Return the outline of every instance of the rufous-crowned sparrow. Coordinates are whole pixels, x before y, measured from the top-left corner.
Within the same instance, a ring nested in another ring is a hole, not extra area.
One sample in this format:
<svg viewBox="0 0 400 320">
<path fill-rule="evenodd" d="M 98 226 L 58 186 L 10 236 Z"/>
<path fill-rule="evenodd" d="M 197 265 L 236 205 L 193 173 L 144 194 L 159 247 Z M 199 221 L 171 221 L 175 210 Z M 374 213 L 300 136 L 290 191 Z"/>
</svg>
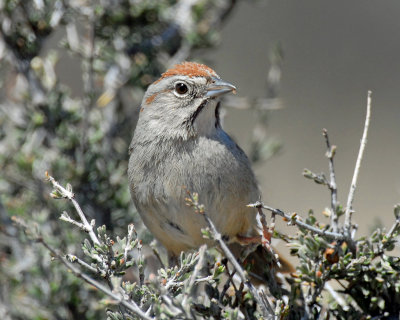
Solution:
<svg viewBox="0 0 400 320">
<path fill-rule="evenodd" d="M 210 68 L 202 64 L 191 62 L 185 62 L 175 66 L 164 73 L 159 79 L 149 86 L 143 98 L 138 121 L 130 147 L 129 176 L 131 194 L 135 205 L 145 224 L 152 233 L 166 248 L 171 256 L 177 256 L 183 251 L 198 247 L 205 242 L 200 229 L 206 227 L 204 217 L 194 213 L 193 208 L 186 206 L 187 190 L 198 193 L 200 203 L 204 204 L 206 211 L 218 230 L 228 242 L 240 242 L 244 239 L 258 235 L 256 215 L 256 210 L 245 205 L 259 200 L 260 194 L 249 160 L 242 150 L 222 128 L 219 116 L 221 96 L 237 90 L 233 85 L 224 81 Z"/>
</svg>

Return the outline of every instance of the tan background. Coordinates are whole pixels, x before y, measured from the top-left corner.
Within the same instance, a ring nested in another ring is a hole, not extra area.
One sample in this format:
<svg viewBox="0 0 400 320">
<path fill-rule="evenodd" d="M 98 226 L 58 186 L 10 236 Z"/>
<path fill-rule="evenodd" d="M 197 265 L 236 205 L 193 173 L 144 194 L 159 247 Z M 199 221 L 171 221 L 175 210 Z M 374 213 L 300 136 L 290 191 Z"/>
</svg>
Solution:
<svg viewBox="0 0 400 320">
<path fill-rule="evenodd" d="M 331 202 L 328 190 L 302 177 L 302 170 L 306 167 L 316 172 L 328 172 L 328 162 L 324 156 L 325 146 L 321 133 L 322 127 L 328 129 L 332 143 L 338 146 L 336 158 L 336 168 L 340 202 L 345 205 L 357 155 L 365 117 L 367 90 L 373 90 L 373 108 L 368 143 L 356 192 L 354 220 L 361 225 L 358 235 L 367 234 L 379 218 L 387 228 L 393 223 L 393 205 L 400 201 L 400 105 L 400 1 L 347 0 L 333 1 L 310 0 L 304 1 L 275 0 L 262 3 L 256 1 L 240 3 L 233 15 L 223 28 L 220 47 L 204 56 L 211 60 L 221 77 L 238 85 L 238 95 L 263 96 L 265 91 L 265 79 L 268 68 L 268 51 L 279 41 L 284 51 L 283 80 L 280 94 L 285 109 L 271 112 L 268 132 L 283 143 L 282 153 L 256 169 L 267 202 L 271 205 L 289 211 L 296 211 L 304 215 L 311 208 L 320 213 Z M 252 120 L 246 111 L 229 112 L 225 126 L 245 148 Z"/>
</svg>

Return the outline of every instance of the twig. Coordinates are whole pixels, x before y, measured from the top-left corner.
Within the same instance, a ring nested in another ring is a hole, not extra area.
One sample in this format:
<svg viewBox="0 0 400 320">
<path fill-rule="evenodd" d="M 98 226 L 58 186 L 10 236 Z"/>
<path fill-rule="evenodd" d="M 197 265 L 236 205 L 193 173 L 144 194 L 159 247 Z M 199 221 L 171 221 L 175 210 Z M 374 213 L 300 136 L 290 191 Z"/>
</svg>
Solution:
<svg viewBox="0 0 400 320">
<path fill-rule="evenodd" d="M 124 251 L 124 256 L 125 264 L 128 260 L 128 253 L 133 249 L 132 242 L 133 237 L 134 235 L 136 239 L 137 237 L 137 233 L 134 225 L 132 223 L 128 225 L 128 234 L 126 240 L 126 245 Z M 138 258 L 139 262 L 137 266 L 138 266 L 139 276 L 139 284 L 140 288 L 143 284 L 144 280 L 143 255 L 142 257 L 142 246 L 139 241 L 137 248 L 138 250 Z"/>
<path fill-rule="evenodd" d="M 70 188 L 67 189 L 63 187 L 51 176 L 46 172 L 46 176 L 47 178 L 52 184 L 56 191 L 60 192 L 62 197 L 69 199 L 73 204 L 84 226 L 84 230 L 88 233 L 91 239 L 95 244 L 100 245 L 100 242 L 97 237 L 93 230 L 93 227 L 94 223 L 90 224 L 89 223 L 84 214 L 78 203 L 75 199 L 75 196 L 71 189 L 73 188 Z"/>
<path fill-rule="evenodd" d="M 135 235 L 136 240 L 137 238 L 137 233 L 134 224 L 129 224 L 128 227 L 128 232 L 126 241 L 126 245 L 124 251 L 124 256 L 125 264 L 128 260 L 128 254 L 133 248 L 132 244 L 132 240 Z M 144 282 L 144 269 L 143 262 L 144 264 L 142 253 L 142 246 L 140 242 L 140 240 L 137 244 L 138 256 L 138 261 L 139 259 L 137 266 L 138 266 L 139 278 L 139 285 L 141 288 Z"/>
<path fill-rule="evenodd" d="M 164 287 L 165 287 L 166 290 L 168 290 L 182 286 L 182 282 L 181 282 L 178 280 L 177 279 L 186 273 L 192 268 L 196 261 L 195 260 L 193 257 L 195 254 L 193 254 L 191 262 L 187 264 L 184 264 L 182 263 L 177 271 L 172 277 L 170 277 Z"/>
<path fill-rule="evenodd" d="M 214 279 L 212 275 L 211 275 L 209 276 L 208 276 L 201 278 L 196 279 L 195 282 L 197 284 L 204 282 L 209 282 L 213 280 Z"/>
<path fill-rule="evenodd" d="M 398 205 L 395 205 L 394 212 L 396 218 L 395 222 L 387 234 L 387 238 L 390 239 L 392 238 L 395 231 L 399 228 L 400 224 L 400 204 L 396 204 Z"/>
<path fill-rule="evenodd" d="M 158 251 L 154 244 L 155 240 L 150 244 L 150 246 L 152 250 L 152 251 L 156 257 L 159 262 L 162 269 L 165 269 L 166 267 L 163 262 L 159 252 Z"/>
<path fill-rule="evenodd" d="M 84 273 L 73 265 L 73 263 L 69 262 L 66 258 L 52 247 L 45 241 L 41 235 L 32 235 L 33 240 L 43 245 L 46 249 L 50 251 L 52 255 L 61 261 L 77 278 L 81 278 L 86 282 L 95 287 L 99 290 L 113 299 L 118 302 L 119 305 L 122 305 L 136 315 L 146 320 L 150 320 L 154 319 L 145 314 L 134 301 L 130 300 L 130 302 L 125 301 L 123 297 L 114 293 L 106 287 L 100 283 Z M 25 230 L 29 232 L 29 228 L 25 222 L 21 219 L 13 216 L 13 221 L 23 228 Z"/>
<path fill-rule="evenodd" d="M 301 284 L 300 284 L 302 297 L 304 301 L 304 304 L 305 314 L 308 315 L 311 315 L 310 303 L 311 291 L 311 287 L 306 285 L 303 281 Z M 308 319 L 308 317 L 306 316 L 305 319 Z"/>
<path fill-rule="evenodd" d="M 268 309 L 273 310 L 273 308 L 269 301 L 267 296 L 264 290 L 262 288 L 260 291 L 260 295 L 265 305 L 268 306 Z"/>
<path fill-rule="evenodd" d="M 394 214 L 396 219 L 394 224 L 393 224 L 391 228 L 386 235 L 386 237 L 385 242 L 380 242 L 379 245 L 379 251 L 376 253 L 379 254 L 379 255 L 384 253 L 384 250 L 388 243 L 390 243 L 390 242 L 395 234 L 395 232 L 399 229 L 400 225 L 400 204 L 396 204 L 394 208 Z"/>
<path fill-rule="evenodd" d="M 263 212 L 261 207 L 257 207 L 260 216 L 260 220 L 262 227 L 262 237 L 261 241 L 262 245 L 266 250 L 270 252 L 271 255 L 273 260 L 280 269 L 281 265 L 278 256 L 274 251 L 271 245 L 271 239 L 274 232 L 275 227 L 276 215 L 274 212 L 271 212 L 271 222 L 269 226 L 268 225 L 266 221 L 266 218 Z"/>
<path fill-rule="evenodd" d="M 244 283 L 242 282 L 241 281 L 238 289 L 235 289 L 235 300 L 232 305 L 232 307 L 234 307 L 239 306 L 243 304 L 243 297 Z M 247 314 L 247 311 L 245 308 L 241 311 L 244 312 Z M 250 319 L 249 315 L 247 315 L 246 318 L 246 319 Z M 234 283 L 232 280 L 232 284 Z"/>
<path fill-rule="evenodd" d="M 328 281 L 329 279 L 329 270 L 326 268 L 322 273 L 322 274 L 319 278 L 319 285 L 318 285 L 314 287 L 314 291 L 311 296 L 311 292 L 310 290 L 310 295 L 308 296 L 309 300 L 308 303 L 312 306 L 316 304 L 317 304 L 317 298 L 320 297 L 322 292 L 325 287 L 327 279 Z M 319 263 L 317 261 L 314 268 L 314 273 L 315 271 L 316 273 L 319 268 L 318 264 L 322 262 L 319 259 Z"/>
<path fill-rule="evenodd" d="M 71 254 L 66 254 L 65 258 L 70 262 L 72 263 L 76 263 L 84 267 L 90 271 L 94 273 L 98 273 L 98 270 L 76 256 Z"/>
<path fill-rule="evenodd" d="M 327 149 L 326 155 L 329 160 L 330 180 L 328 186 L 331 192 L 331 224 L 333 232 L 338 232 L 338 226 L 337 203 L 337 187 L 333 160 L 336 150 L 336 146 L 331 146 L 329 139 L 327 130 L 323 128 L 323 135 L 325 138 Z"/>
<path fill-rule="evenodd" d="M 193 289 L 193 287 L 196 282 L 197 275 L 198 275 L 202 267 L 203 267 L 204 261 L 205 252 L 207 247 L 206 245 L 202 245 L 199 250 L 198 252 L 199 256 L 198 260 L 191 275 L 189 280 L 186 285 L 184 291 L 184 297 L 182 301 L 182 306 L 186 306 L 191 292 Z"/>
<path fill-rule="evenodd" d="M 250 281 L 247 275 L 229 249 L 223 240 L 221 234 L 217 230 L 215 226 L 211 220 L 205 212 L 202 213 L 205 219 L 213 234 L 213 237 L 216 241 L 224 253 L 224 254 L 233 266 L 241 279 L 241 281 L 245 283 L 251 293 L 259 305 L 261 309 L 262 313 L 264 317 L 268 317 L 273 314 L 273 310 L 268 310 L 268 309 L 264 302 L 261 298 L 257 290 Z"/>
<path fill-rule="evenodd" d="M 302 221 L 300 217 L 296 214 L 295 213 L 291 215 L 287 214 L 281 210 L 280 209 L 276 209 L 266 205 L 261 202 L 257 201 L 256 203 L 250 204 L 249 203 L 248 207 L 262 208 L 270 211 L 280 216 L 289 221 L 289 223 L 292 223 L 298 226 L 308 230 L 316 234 L 337 240 L 342 240 L 346 239 L 345 235 L 335 232 L 331 232 L 314 227 Z"/>
<path fill-rule="evenodd" d="M 65 210 L 61 215 L 59 219 L 66 222 L 70 223 L 76 226 L 80 229 L 84 231 L 87 231 L 85 226 L 84 224 L 72 219 Z"/>
<path fill-rule="evenodd" d="M 230 273 L 227 260 L 226 258 L 222 260 L 222 264 L 225 266 L 225 270 L 228 276 L 228 278 L 224 285 L 220 295 L 220 296 L 219 300 L 221 303 L 226 293 L 229 288 L 230 283 L 232 283 L 236 295 L 237 289 L 237 288 L 233 280 L 233 276 L 235 275 L 236 271 L 234 269 L 232 273 Z"/>
<path fill-rule="evenodd" d="M 134 232 L 136 235 L 136 231 L 133 224 L 129 224 L 128 227 L 128 231 L 126 243 L 126 246 L 124 250 L 124 258 L 125 262 L 128 261 L 128 254 L 133 248 L 131 244 L 133 238 Z"/>
<path fill-rule="evenodd" d="M 123 297 L 115 294 L 110 290 L 98 282 L 87 275 L 83 273 L 69 262 L 60 254 L 54 249 L 44 241 L 42 237 L 40 237 L 36 240 L 40 243 L 46 248 L 64 264 L 68 268 L 69 268 L 76 277 L 81 278 L 86 282 L 92 285 L 101 291 L 115 300 L 129 310 L 143 319 L 150 320 L 153 318 L 147 316 L 131 299 L 129 304 L 127 301 L 123 300 Z"/>
<path fill-rule="evenodd" d="M 349 192 L 347 202 L 345 213 L 344 230 L 347 237 L 351 237 L 350 231 L 351 233 L 351 225 L 352 205 L 357 182 L 361 164 L 365 148 L 367 141 L 367 136 L 370 122 L 371 112 L 371 98 L 372 92 L 368 90 L 367 103 L 367 109 L 363 135 L 361 140 L 360 147 L 356 163 L 352 181 Z"/>
<path fill-rule="evenodd" d="M 188 190 L 189 199 L 190 205 L 194 207 L 196 213 L 202 214 L 206 222 L 210 229 L 214 239 L 218 244 L 225 256 L 233 266 L 241 280 L 248 288 L 250 292 L 253 296 L 257 303 L 260 307 L 263 317 L 270 319 L 273 315 L 273 309 L 270 309 L 268 305 L 265 304 L 258 291 L 251 282 L 247 276 L 247 275 L 238 262 L 228 247 L 223 240 L 221 234 L 217 230 L 214 224 L 204 210 L 204 207 L 197 202 L 197 194 L 195 194 L 195 198 Z"/>
<path fill-rule="evenodd" d="M 219 298 L 219 302 L 222 303 L 225 296 L 227 292 L 230 287 L 231 280 L 231 276 L 228 272 L 228 278 L 225 283 L 220 294 Z M 229 305 L 232 305 L 231 301 L 230 303 L 229 301 Z M 235 292 L 236 294 L 236 290 L 235 288 Z M 228 298 L 229 300 L 229 295 Z M 232 283 L 233 285 L 233 282 Z"/>
<path fill-rule="evenodd" d="M 349 309 L 349 307 L 347 303 L 343 297 L 329 284 L 331 283 L 326 282 L 324 285 L 324 287 L 330 294 L 338 304 L 339 305 L 344 309 L 342 310 L 348 311 Z"/>
</svg>

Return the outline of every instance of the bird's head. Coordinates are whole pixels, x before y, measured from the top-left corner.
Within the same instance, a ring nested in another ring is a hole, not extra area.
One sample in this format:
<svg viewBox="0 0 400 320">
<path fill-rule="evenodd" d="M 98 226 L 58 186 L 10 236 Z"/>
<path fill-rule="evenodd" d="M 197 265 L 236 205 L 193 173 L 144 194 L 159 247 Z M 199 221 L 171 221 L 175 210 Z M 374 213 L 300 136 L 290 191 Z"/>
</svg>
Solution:
<svg viewBox="0 0 400 320">
<path fill-rule="evenodd" d="M 231 92 L 235 93 L 236 89 L 232 84 L 224 81 L 218 76 L 214 70 L 202 64 L 191 62 L 183 62 L 166 71 L 161 77 L 148 87 L 142 102 L 139 120 L 140 125 L 145 126 L 156 134 L 161 134 L 169 138 L 180 138 L 187 139 L 194 136 L 203 135 L 212 135 L 219 125 L 219 101 L 221 96 Z"/>
</svg>

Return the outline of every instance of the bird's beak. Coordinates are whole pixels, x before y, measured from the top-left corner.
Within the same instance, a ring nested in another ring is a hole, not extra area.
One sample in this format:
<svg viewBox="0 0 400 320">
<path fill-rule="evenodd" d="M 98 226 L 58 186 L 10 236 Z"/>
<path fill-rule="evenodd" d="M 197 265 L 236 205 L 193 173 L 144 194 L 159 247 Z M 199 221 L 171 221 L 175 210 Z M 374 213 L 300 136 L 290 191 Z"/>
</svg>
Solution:
<svg viewBox="0 0 400 320">
<path fill-rule="evenodd" d="M 233 85 L 220 79 L 215 78 L 214 80 L 213 78 L 213 83 L 211 83 L 207 89 L 206 97 L 218 97 L 220 96 L 231 92 L 235 94 L 236 92 L 236 87 Z"/>
</svg>

